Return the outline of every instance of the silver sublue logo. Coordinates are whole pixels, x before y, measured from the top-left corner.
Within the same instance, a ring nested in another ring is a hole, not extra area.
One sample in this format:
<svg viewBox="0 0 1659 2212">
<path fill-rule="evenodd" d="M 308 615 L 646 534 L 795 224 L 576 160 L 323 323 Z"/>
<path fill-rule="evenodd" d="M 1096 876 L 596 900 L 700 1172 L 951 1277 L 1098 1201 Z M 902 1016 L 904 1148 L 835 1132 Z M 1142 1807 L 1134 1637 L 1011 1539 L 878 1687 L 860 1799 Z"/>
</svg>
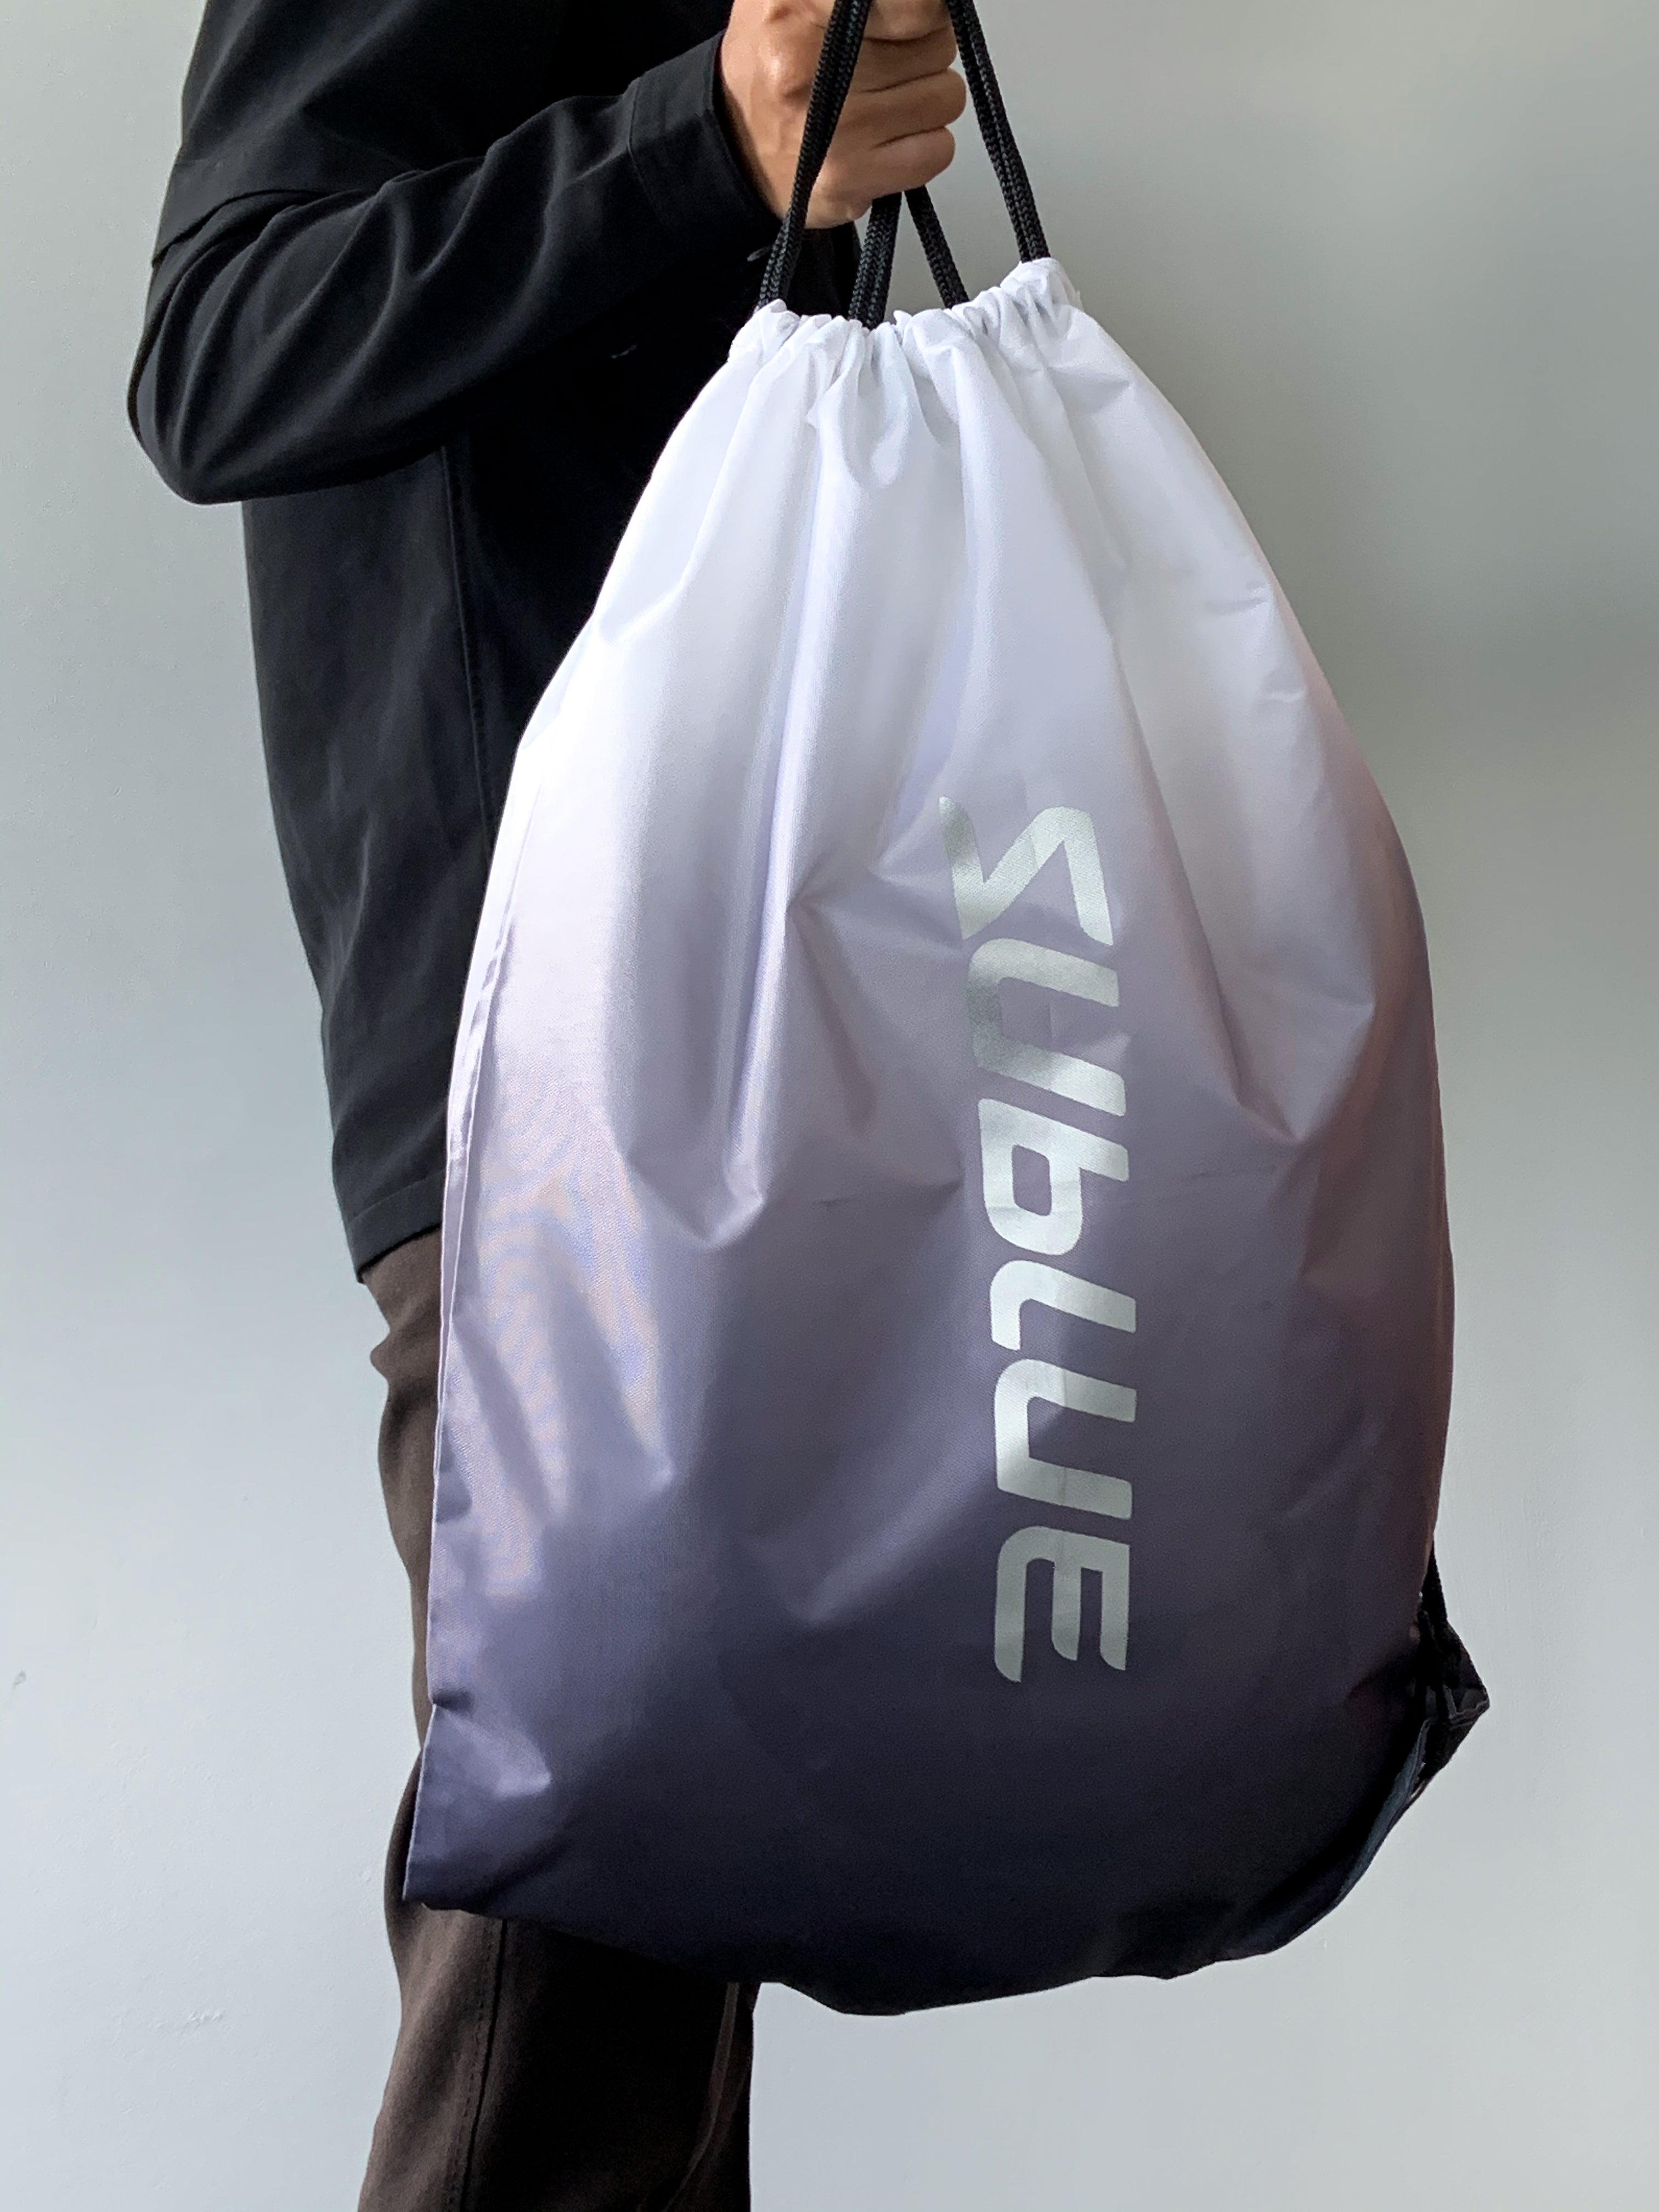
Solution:
<svg viewBox="0 0 1659 2212">
<path fill-rule="evenodd" d="M 1006 1100 L 988 1096 L 978 1102 L 983 1196 L 989 1224 L 1004 1243 L 1042 1259 L 1009 1259 L 988 1286 L 991 1339 L 1000 1348 L 1022 1352 L 1024 1308 L 1034 1303 L 1109 1330 L 1133 1334 L 1134 1300 L 1051 1264 L 1075 1247 L 1083 1233 L 1085 1176 L 1120 1183 L 1128 1177 L 1128 1155 L 1121 1143 Z M 967 1027 L 975 1061 L 988 1073 L 1106 1116 L 1122 1117 L 1127 1105 L 1121 1077 L 1091 1060 L 1007 1036 L 1003 1026 L 1000 985 L 1013 979 L 1104 1006 L 1119 1005 L 1118 975 L 1109 965 L 1009 937 L 988 938 L 971 955 L 966 981 Z M 994 1656 L 1000 1674 L 1017 1683 L 1024 1674 L 1028 1571 L 1038 1561 L 1052 1568 L 1051 1643 L 1060 1656 L 1075 1662 L 1080 1644 L 1084 1576 L 1097 1577 L 1101 1593 L 1099 1656 L 1112 1668 L 1127 1667 L 1129 1545 L 1107 1537 L 1032 1522 L 1002 1544 L 996 1571 Z M 1127 1522 L 1133 1495 L 1127 1480 L 1038 1458 L 1031 1450 L 1030 1407 L 1036 1401 L 1121 1424 L 1135 1420 L 1135 1391 L 1034 1358 L 1017 1356 L 1000 1373 L 992 1410 L 998 1485 L 1007 1492 L 1048 1506 Z M 1034 817 L 987 876 L 974 826 L 964 809 L 942 797 L 941 823 L 962 938 L 967 943 L 999 921 L 1055 852 L 1065 854 L 1078 921 L 1087 938 L 1109 948 L 1114 941 L 1097 844 L 1090 817 L 1077 808 L 1048 807 Z M 1015 1197 L 1014 1154 L 1023 1150 L 1047 1164 L 1049 1202 L 1040 1212 Z"/>
</svg>

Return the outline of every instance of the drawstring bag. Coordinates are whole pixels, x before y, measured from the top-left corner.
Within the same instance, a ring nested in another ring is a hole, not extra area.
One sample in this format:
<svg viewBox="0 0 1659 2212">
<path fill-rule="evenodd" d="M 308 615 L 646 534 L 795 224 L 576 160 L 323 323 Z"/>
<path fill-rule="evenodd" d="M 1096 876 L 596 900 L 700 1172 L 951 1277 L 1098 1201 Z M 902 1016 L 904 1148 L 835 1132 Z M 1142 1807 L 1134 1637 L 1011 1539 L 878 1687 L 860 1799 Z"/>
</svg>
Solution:
<svg viewBox="0 0 1659 2212">
<path fill-rule="evenodd" d="M 1443 1607 L 1430 1556 L 1449 1401 L 1451 1294 L 1429 981 L 1419 906 L 1389 817 L 1256 544 L 1184 424 L 1091 319 L 1045 245 L 969 0 L 951 0 L 963 64 L 1022 256 L 1005 281 L 968 299 L 925 194 L 909 198 L 945 305 L 884 319 L 898 201 L 873 210 L 850 317 L 797 316 L 785 302 L 811 187 L 852 76 L 869 0 L 839 0 L 825 40 L 794 191 L 758 309 L 661 454 L 586 625 L 552 680 L 519 750 L 466 992 L 451 1093 L 426 1735 L 406 1887 L 411 1899 L 520 1917 L 720 1977 L 785 1980 L 843 2009 L 893 2011 L 1127 1972 L 1168 1975 L 1280 1945 L 1334 1905 L 1486 1703 Z"/>
</svg>

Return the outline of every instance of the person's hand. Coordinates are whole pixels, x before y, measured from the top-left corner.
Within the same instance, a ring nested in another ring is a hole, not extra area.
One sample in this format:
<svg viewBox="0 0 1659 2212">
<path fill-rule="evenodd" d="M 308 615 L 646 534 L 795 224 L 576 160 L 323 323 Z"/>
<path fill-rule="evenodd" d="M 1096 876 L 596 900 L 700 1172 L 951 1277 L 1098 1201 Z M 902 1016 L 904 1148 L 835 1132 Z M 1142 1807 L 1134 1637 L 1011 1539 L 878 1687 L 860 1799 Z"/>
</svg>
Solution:
<svg viewBox="0 0 1659 2212">
<path fill-rule="evenodd" d="M 852 86 L 809 205 L 808 227 L 826 228 L 862 216 L 877 198 L 926 185 L 948 167 L 955 150 L 951 129 L 967 102 L 963 82 L 951 67 L 957 46 L 943 0 L 874 0 Z M 732 133 L 758 191 L 779 216 L 789 204 L 811 89 L 832 0 L 735 0 L 720 51 L 720 73 Z"/>
</svg>

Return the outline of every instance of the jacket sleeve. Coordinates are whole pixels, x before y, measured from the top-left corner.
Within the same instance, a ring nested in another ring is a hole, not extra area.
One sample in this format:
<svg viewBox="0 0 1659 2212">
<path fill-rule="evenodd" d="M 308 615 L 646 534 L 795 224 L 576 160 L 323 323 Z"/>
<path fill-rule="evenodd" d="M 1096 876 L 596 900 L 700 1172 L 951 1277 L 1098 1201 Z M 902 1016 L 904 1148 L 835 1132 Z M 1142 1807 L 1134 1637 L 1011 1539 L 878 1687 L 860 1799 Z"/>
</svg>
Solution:
<svg viewBox="0 0 1659 2212">
<path fill-rule="evenodd" d="M 720 112 L 716 35 L 642 69 L 617 94 L 534 100 L 558 78 L 561 0 L 218 0 L 210 7 L 185 88 L 184 143 L 169 188 L 128 406 L 136 433 L 167 483 L 192 501 L 230 501 L 318 488 L 393 466 L 442 441 L 485 386 L 574 333 L 688 257 L 747 255 L 770 240 L 776 222 L 741 167 Z"/>
</svg>

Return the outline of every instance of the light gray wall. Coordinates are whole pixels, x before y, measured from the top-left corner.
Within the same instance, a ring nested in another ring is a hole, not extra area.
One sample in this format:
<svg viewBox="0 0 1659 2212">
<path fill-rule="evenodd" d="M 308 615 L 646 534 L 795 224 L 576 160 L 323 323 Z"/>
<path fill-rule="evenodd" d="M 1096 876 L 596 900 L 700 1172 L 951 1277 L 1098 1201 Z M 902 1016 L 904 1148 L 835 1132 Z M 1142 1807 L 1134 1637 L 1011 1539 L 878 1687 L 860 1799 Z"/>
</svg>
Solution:
<svg viewBox="0 0 1659 2212">
<path fill-rule="evenodd" d="M 1495 1692 L 1496 1712 L 1338 1916 L 1285 1956 L 1168 1987 L 1129 1983 L 890 2024 L 842 2021 L 775 1992 L 763 2001 L 755 2151 L 761 2212 L 996 2212 L 1027 2202 L 1211 2212 L 1639 2212 L 1659 2201 L 1659 1362 L 1655 650 L 1659 19 L 1646 0 L 997 0 L 985 9 L 1055 244 L 1093 307 L 1186 411 L 1255 523 L 1394 805 L 1423 891 L 1437 975 L 1460 1297 L 1459 1371 L 1442 1547 L 1456 1613 Z M 0 2199 L 33 2212 L 274 2212 L 349 2205 L 395 2012 L 376 1919 L 380 1839 L 408 1756 L 403 1598 L 375 1495 L 372 1310 L 346 1270 L 330 1195 L 313 1010 L 265 822 L 234 516 L 184 510 L 153 481 L 124 428 L 120 398 L 196 0 L 0 4 L 0 720 L 4 768 L 4 1461 L 0 1516 Z M 939 195 L 974 281 L 999 274 L 1006 246 L 974 149 Z"/>
</svg>

